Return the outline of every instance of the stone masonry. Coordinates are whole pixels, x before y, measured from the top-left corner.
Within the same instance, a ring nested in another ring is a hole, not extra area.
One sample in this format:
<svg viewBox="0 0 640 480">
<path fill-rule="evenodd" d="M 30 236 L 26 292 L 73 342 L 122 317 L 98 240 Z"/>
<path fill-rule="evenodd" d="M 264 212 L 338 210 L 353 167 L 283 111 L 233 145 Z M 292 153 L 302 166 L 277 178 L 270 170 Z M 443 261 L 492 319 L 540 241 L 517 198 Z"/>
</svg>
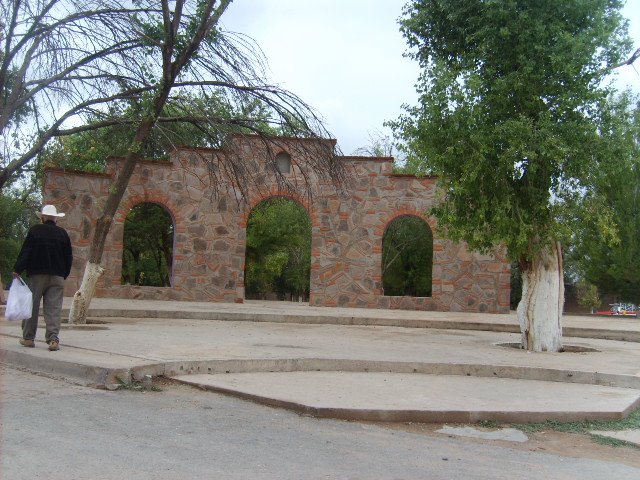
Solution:
<svg viewBox="0 0 640 480">
<path fill-rule="evenodd" d="M 445 240 L 439 234 L 435 220 L 424 215 L 435 202 L 436 182 L 434 178 L 392 174 L 393 158 L 338 157 L 349 177 L 343 192 L 307 167 L 312 150 L 300 147 L 308 140 L 281 139 L 268 146 L 254 137 L 235 137 L 224 150 L 185 148 L 176 148 L 168 162 L 144 161 L 137 165 L 108 236 L 102 262 L 106 270 L 98 285 L 97 296 L 103 297 L 224 302 L 243 302 L 246 225 L 252 209 L 262 201 L 275 196 L 283 196 L 299 202 L 309 213 L 312 225 L 310 305 L 507 313 L 509 309 L 510 264 L 500 249 L 490 256 L 469 251 L 466 246 Z M 94 224 L 106 199 L 110 185 L 123 159 L 111 158 L 105 174 L 64 171 L 50 168 L 45 175 L 45 202 L 54 204 L 68 215 L 59 223 L 69 231 L 74 251 L 74 265 L 66 286 L 65 295 L 73 295 L 81 283 Z M 124 221 L 129 211 L 142 202 L 153 202 L 166 208 L 174 222 L 174 253 L 170 287 L 141 287 L 121 284 Z M 433 281 L 431 297 L 392 297 L 383 295 L 381 270 L 382 240 L 386 228 L 395 218 L 406 215 L 416 216 L 426 221 L 433 231 Z M 235 183 L 224 175 L 225 159 L 234 154 L 244 161 L 253 177 L 248 193 L 242 197 Z M 272 157 L 279 152 L 290 154 L 292 169 L 283 178 L 276 175 Z"/>
</svg>

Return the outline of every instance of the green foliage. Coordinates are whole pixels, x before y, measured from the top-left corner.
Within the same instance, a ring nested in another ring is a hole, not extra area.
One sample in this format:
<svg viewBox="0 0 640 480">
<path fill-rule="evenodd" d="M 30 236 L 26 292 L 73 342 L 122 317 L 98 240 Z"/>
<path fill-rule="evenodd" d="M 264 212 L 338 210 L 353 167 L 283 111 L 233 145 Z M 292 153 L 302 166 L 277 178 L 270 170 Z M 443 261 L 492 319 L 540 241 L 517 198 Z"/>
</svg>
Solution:
<svg viewBox="0 0 640 480">
<path fill-rule="evenodd" d="M 622 2 L 615 0 L 546 0 L 526 1 L 413 0 L 405 8 L 401 28 L 423 70 L 419 85 L 420 103 L 391 125 L 404 142 L 410 164 L 420 171 L 438 175 L 443 198 L 439 206 L 433 211 L 444 231 L 454 240 L 465 240 L 473 250 L 488 251 L 497 243 L 505 243 L 512 259 L 526 262 L 535 257 L 538 250 L 566 234 L 558 220 L 566 197 L 575 194 L 595 167 L 594 152 L 602 152 L 597 112 L 608 91 L 601 86 L 605 66 L 618 63 L 629 48 L 625 25 L 618 12 Z"/>
<path fill-rule="evenodd" d="M 170 216 L 163 207 L 152 203 L 142 203 L 132 209 L 125 220 L 124 229 L 123 261 L 122 268 L 122 283 L 127 284 L 153 286 L 170 286 L 170 269 L 172 264 L 173 246 L 173 222 Z"/>
<path fill-rule="evenodd" d="M 7 189 L 0 194 L 0 273 L 2 282 L 5 286 L 9 284 L 12 278 L 12 274 L 14 265 L 23 242 L 30 226 L 38 221 L 38 219 L 33 212 L 38 211 L 37 206 L 33 204 L 34 199 L 27 194 L 21 198 L 18 194 L 26 192 L 20 192 L 15 189 L 11 190 Z"/>
<path fill-rule="evenodd" d="M 98 130 L 85 132 L 70 136 L 57 138 L 50 142 L 38 157 L 39 162 L 42 167 L 52 167 L 91 172 L 104 172 L 106 164 L 106 159 L 110 156 L 118 156 L 123 154 L 128 144 L 126 133 L 118 128 L 113 127 Z"/>
<path fill-rule="evenodd" d="M 409 296 L 422 297 L 431 296 L 432 286 L 433 239 L 430 227 L 420 218 L 408 216 L 404 216 L 396 219 L 389 224 L 383 238 L 382 269 L 384 294 L 390 296 Z"/>
<path fill-rule="evenodd" d="M 118 385 L 119 390 L 127 390 L 140 392 L 144 393 L 149 391 L 154 392 L 162 392 L 163 390 L 159 386 L 155 385 L 146 386 L 142 381 L 136 380 L 131 380 L 130 382 L 126 382 L 117 377 Z"/>
<path fill-rule="evenodd" d="M 175 146 L 186 145 L 194 147 L 220 146 L 224 138 L 212 136 L 197 122 L 180 122 L 158 125 L 141 144 L 134 144 L 131 122 L 139 121 L 140 109 L 133 105 L 115 105 L 108 116 L 112 118 L 119 117 L 121 121 L 107 127 L 79 132 L 68 136 L 55 138 L 40 154 L 38 158 L 41 165 L 75 170 L 99 172 L 104 171 L 108 156 L 125 156 L 129 150 L 134 149 L 145 158 L 160 160 L 168 158 L 169 153 Z M 170 103 L 163 109 L 162 118 L 170 118 L 191 116 L 195 118 L 230 118 L 240 113 L 226 110 L 235 108 L 225 104 L 218 98 L 193 97 L 185 96 L 180 102 Z M 248 105 L 246 114 L 259 114 L 259 106 L 254 103 L 253 108 Z M 101 123 L 103 116 L 96 116 L 89 123 Z M 184 111 L 186 104 L 191 112 Z"/>
<path fill-rule="evenodd" d="M 261 203 L 253 210 L 249 218 L 247 228 L 245 284 L 247 298 L 255 298 L 275 291 L 282 300 L 290 295 L 308 297 L 310 280 L 311 242 L 311 222 L 305 209 L 294 201 L 283 198 L 272 198 Z"/>
<path fill-rule="evenodd" d="M 600 306 L 601 300 L 598 294 L 598 290 L 596 286 L 587 282 L 583 280 L 576 285 L 577 289 L 577 300 L 579 305 L 586 308 L 593 310 Z"/>
<path fill-rule="evenodd" d="M 548 421 L 540 423 L 512 425 L 525 433 L 532 433 L 547 430 L 553 430 L 562 432 L 583 434 L 592 431 L 609 431 L 632 430 L 640 428 L 640 409 L 635 409 L 626 419 L 609 421 L 596 421 L 568 422 Z M 608 440 L 603 440 L 603 437 L 594 436 L 595 439 L 601 443 L 606 443 L 616 446 L 630 446 L 634 448 L 639 447 L 624 442 Z"/>
<path fill-rule="evenodd" d="M 640 98 L 626 92 L 610 100 L 603 112 L 601 134 L 606 143 L 607 156 L 601 155 L 602 160 L 591 173 L 589 189 L 575 200 L 578 207 L 575 216 L 567 220 L 574 234 L 572 244 L 567 254 L 567 262 L 575 272 L 576 276 L 597 286 L 600 292 L 616 295 L 620 300 L 640 303 L 640 209 Z"/>
</svg>

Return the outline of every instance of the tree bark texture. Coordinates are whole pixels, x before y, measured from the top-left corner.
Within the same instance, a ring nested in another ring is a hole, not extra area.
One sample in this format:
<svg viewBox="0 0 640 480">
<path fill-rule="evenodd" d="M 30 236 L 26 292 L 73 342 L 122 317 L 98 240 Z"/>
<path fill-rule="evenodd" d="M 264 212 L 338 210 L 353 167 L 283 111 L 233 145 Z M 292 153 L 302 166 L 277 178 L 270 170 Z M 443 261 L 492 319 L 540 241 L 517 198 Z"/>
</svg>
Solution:
<svg viewBox="0 0 640 480">
<path fill-rule="evenodd" d="M 98 264 L 87 262 L 82 282 L 79 290 L 74 295 L 69 315 L 69 322 L 73 324 L 85 324 L 90 303 L 94 295 L 97 283 L 100 277 L 104 272 L 104 268 Z"/>
<path fill-rule="evenodd" d="M 522 334 L 522 344 L 525 349 L 538 352 L 557 352 L 562 350 L 562 329 L 561 322 L 564 300 L 563 264 L 561 246 L 559 242 L 554 242 L 549 249 L 541 251 L 534 261 L 527 265 L 522 272 L 522 298 L 517 308 L 517 314 Z"/>
</svg>

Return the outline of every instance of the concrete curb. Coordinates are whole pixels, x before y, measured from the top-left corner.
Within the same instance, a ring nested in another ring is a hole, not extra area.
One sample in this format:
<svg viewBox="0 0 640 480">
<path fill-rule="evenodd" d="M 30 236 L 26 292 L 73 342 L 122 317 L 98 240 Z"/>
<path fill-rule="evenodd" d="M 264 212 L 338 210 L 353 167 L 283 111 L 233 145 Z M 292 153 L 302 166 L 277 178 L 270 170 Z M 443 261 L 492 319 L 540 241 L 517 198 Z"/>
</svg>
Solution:
<svg viewBox="0 0 640 480">
<path fill-rule="evenodd" d="M 379 317 L 367 315 L 364 311 L 355 315 L 335 314 L 330 307 L 320 313 L 308 314 L 300 313 L 305 307 L 299 307 L 290 309 L 284 308 L 275 311 L 233 311 L 226 305 L 212 304 L 210 308 L 204 308 L 199 303 L 192 307 L 182 309 L 164 308 L 119 308 L 95 306 L 89 310 L 89 320 L 98 323 L 103 323 L 109 319 L 169 319 L 256 322 L 369 326 L 457 330 L 487 331 L 509 333 L 520 333 L 519 325 L 511 320 L 506 321 L 461 321 L 457 320 L 404 318 L 400 315 L 389 317 L 385 316 Z M 563 337 L 587 338 L 640 343 L 640 329 L 593 328 L 582 326 L 577 327 L 564 325 L 563 330 Z M 242 308 L 259 309 L 259 305 L 243 304 Z M 65 307 L 62 312 L 62 319 L 68 318 L 69 308 Z M 504 319 L 500 314 L 495 318 Z M 0 305 L 0 314 L 4 307 Z M 188 301 L 184 305 L 190 307 Z M 630 320 L 626 317 L 622 320 Z"/>
<path fill-rule="evenodd" d="M 371 360 L 358 360 L 334 358 L 221 359 L 184 361 L 154 362 L 140 358 L 126 357 L 132 363 L 129 368 L 103 366 L 118 355 L 66 346 L 66 350 L 74 349 L 105 357 L 101 366 L 63 360 L 55 357 L 56 353 L 42 352 L 22 351 L 9 348 L 0 348 L 0 361 L 48 374 L 72 377 L 86 384 L 107 388 L 142 379 L 146 375 L 172 377 L 181 375 L 200 374 L 280 372 L 376 372 L 409 373 L 531 380 L 606 386 L 636 389 L 640 390 L 640 377 L 621 374 L 573 370 L 486 364 L 403 362 Z"/>
<path fill-rule="evenodd" d="M 505 396 L 508 392 L 504 387 L 488 384 L 483 386 L 483 401 L 468 403 L 468 399 L 460 401 L 450 389 L 443 393 L 437 387 L 438 381 L 452 382 L 443 376 L 427 375 L 429 382 L 435 381 L 434 389 L 429 395 L 423 390 L 417 398 L 411 389 L 404 391 L 406 398 L 399 402 L 375 406 L 368 399 L 367 393 L 371 390 L 360 383 L 363 379 L 354 379 L 355 384 L 348 383 L 353 391 L 342 390 L 343 383 L 327 384 L 325 379 L 316 383 L 316 378 L 304 383 L 305 394 L 288 391 L 294 380 L 290 377 L 265 379 L 271 385 L 265 389 L 253 383 L 256 379 L 248 380 L 250 387 L 237 375 L 200 375 L 175 376 L 176 381 L 205 390 L 225 394 L 279 408 L 283 408 L 315 417 L 347 420 L 389 422 L 451 423 L 473 423 L 481 421 L 493 421 L 503 423 L 537 423 L 551 420 L 564 422 L 583 421 L 609 421 L 623 419 L 640 405 L 640 391 L 630 389 L 629 393 L 617 391 L 597 392 L 601 387 L 590 387 L 587 391 L 592 393 L 597 399 L 562 410 L 548 408 L 547 402 L 534 401 L 528 408 L 509 408 L 505 402 Z M 373 378 L 364 381 L 373 383 L 376 389 L 384 384 Z M 317 385 L 324 393 L 317 394 L 310 385 Z M 528 392 L 532 388 L 541 388 L 523 385 Z M 424 378 L 416 378 L 416 382 L 424 383 Z M 586 395 L 585 389 L 580 389 L 580 395 Z M 433 395 L 440 396 L 439 401 L 434 400 Z M 327 388 L 331 393 L 328 399 L 326 392 Z M 551 402 L 556 406 L 563 402 Z M 409 382 L 413 384 L 413 380 L 405 378 Z"/>
<path fill-rule="evenodd" d="M 91 309 L 89 318 L 97 323 L 109 318 L 129 319 L 133 318 L 150 319 L 172 319 L 195 320 L 291 323 L 318 325 L 323 324 L 353 326 L 370 326 L 433 329 L 485 331 L 508 333 L 521 333 L 518 325 L 514 324 L 495 322 L 465 322 L 453 320 L 392 318 L 387 318 L 343 316 L 326 316 L 291 314 L 201 311 L 163 310 L 100 309 Z M 563 331 L 563 337 L 587 338 L 620 341 L 635 342 L 640 343 L 640 331 L 623 331 L 614 329 L 578 328 L 564 326 Z M 63 318 L 68 317 L 68 311 L 63 311 Z"/>
<path fill-rule="evenodd" d="M 504 378 L 522 380 L 532 380 L 605 386 L 636 389 L 640 390 L 640 378 L 622 374 L 529 367 L 482 364 L 404 362 L 340 359 L 312 358 L 281 358 L 279 359 L 217 360 L 184 362 L 168 362 L 163 364 L 161 374 L 167 377 L 194 374 L 245 373 L 270 372 L 310 372 L 314 371 L 333 372 L 369 372 L 414 373 L 436 375 L 469 376 L 491 378 Z M 135 370 L 135 379 L 151 372 L 143 372 L 147 367 Z"/>
<path fill-rule="evenodd" d="M 4 363 L 51 376 L 60 376 L 81 384 L 97 388 L 113 390 L 119 387 L 123 383 L 131 383 L 131 373 L 129 369 L 94 366 L 51 358 L 46 358 L 35 356 L 29 353 L 0 349 L 0 361 Z"/>
</svg>

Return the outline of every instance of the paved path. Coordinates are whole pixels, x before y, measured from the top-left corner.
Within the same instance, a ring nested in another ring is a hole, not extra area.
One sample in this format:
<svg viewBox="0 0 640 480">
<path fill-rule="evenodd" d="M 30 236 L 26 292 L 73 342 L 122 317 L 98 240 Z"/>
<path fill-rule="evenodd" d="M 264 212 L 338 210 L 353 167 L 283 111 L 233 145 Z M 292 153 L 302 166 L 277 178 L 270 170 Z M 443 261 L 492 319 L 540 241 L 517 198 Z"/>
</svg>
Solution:
<svg viewBox="0 0 640 480">
<path fill-rule="evenodd" d="M 325 308 L 280 302 L 250 302 L 243 304 L 223 304 L 106 299 L 97 299 L 92 303 L 91 320 L 107 323 L 63 327 L 60 352 L 49 352 L 40 340 L 35 349 L 19 347 L 20 326 L 0 321 L 0 351 L 3 361 L 54 375 L 63 375 L 85 383 L 110 388 L 122 381 L 142 380 L 145 375 L 173 377 L 206 388 L 318 415 L 358 419 L 424 421 L 474 421 L 484 419 L 525 422 L 542 420 L 609 419 L 621 418 L 640 405 L 640 323 L 638 319 L 565 316 L 565 344 L 578 352 L 530 353 L 507 346 L 520 342 L 515 315 L 502 315 Z M 45 335 L 42 327 L 38 332 L 39 340 Z"/>
<path fill-rule="evenodd" d="M 162 385 L 162 392 L 106 391 L 77 386 L 19 370 L 0 366 L 0 390 L 2 397 L 0 416 L 2 447 L 0 457 L 0 478 L 7 480 L 43 479 L 52 480 L 92 479 L 103 480 L 209 480 L 214 479 L 237 480 L 332 480 L 363 479 L 444 480 L 460 479 L 511 480 L 569 479 L 592 480 L 637 480 L 640 476 L 640 463 L 632 457 L 638 453 L 630 449 L 564 449 L 557 451 L 539 449 L 530 441 L 522 442 L 522 432 L 449 428 L 441 433 L 431 433 L 428 427 L 415 431 L 366 423 L 322 420 L 244 401 L 225 395 L 216 395 L 177 385 Z M 474 435 L 493 440 L 466 440 L 458 435 Z"/>
</svg>

